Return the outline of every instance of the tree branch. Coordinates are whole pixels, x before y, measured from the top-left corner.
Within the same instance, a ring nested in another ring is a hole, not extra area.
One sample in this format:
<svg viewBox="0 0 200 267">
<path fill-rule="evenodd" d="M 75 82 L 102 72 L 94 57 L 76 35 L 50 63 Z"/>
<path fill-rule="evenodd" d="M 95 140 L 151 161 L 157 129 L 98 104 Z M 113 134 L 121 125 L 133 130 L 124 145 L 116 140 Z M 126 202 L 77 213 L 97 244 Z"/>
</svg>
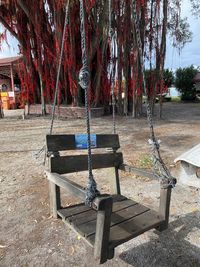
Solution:
<svg viewBox="0 0 200 267">
<path fill-rule="evenodd" d="M 21 0 L 17 0 L 17 2 L 20 7 L 24 12 L 29 19 L 31 19 L 29 10 L 28 9 L 25 3 Z"/>
<path fill-rule="evenodd" d="M 11 35 L 15 37 L 20 44 L 21 44 L 21 42 L 17 34 L 10 26 L 3 18 L 0 14 L 0 22 L 11 34 Z"/>
</svg>

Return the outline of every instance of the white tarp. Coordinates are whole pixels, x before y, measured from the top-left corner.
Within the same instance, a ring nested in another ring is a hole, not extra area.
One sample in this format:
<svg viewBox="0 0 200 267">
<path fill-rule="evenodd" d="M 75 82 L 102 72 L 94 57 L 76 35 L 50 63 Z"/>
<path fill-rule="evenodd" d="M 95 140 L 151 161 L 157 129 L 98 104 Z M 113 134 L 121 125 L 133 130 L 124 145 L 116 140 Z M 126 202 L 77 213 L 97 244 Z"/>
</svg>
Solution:
<svg viewBox="0 0 200 267">
<path fill-rule="evenodd" d="M 179 161 L 184 161 L 197 167 L 200 167 L 200 144 L 197 145 L 188 151 L 184 153 L 180 156 L 175 159 L 174 161 L 175 163 Z"/>
</svg>

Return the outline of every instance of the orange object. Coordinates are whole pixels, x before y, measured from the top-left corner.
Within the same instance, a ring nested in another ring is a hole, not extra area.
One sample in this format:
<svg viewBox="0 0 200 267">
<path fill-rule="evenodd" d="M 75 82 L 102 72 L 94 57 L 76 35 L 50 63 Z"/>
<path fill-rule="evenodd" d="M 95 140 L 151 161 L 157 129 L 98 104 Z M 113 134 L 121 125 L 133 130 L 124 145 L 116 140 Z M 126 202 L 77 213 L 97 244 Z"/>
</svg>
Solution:
<svg viewBox="0 0 200 267">
<path fill-rule="evenodd" d="M 10 109 L 10 103 L 9 96 L 7 92 L 1 92 L 1 97 L 2 105 L 3 109 L 7 110 Z"/>
<path fill-rule="evenodd" d="M 2 104 L 3 108 L 3 109 L 8 110 L 10 109 L 10 103 L 9 99 L 2 99 L 3 106 Z"/>
</svg>

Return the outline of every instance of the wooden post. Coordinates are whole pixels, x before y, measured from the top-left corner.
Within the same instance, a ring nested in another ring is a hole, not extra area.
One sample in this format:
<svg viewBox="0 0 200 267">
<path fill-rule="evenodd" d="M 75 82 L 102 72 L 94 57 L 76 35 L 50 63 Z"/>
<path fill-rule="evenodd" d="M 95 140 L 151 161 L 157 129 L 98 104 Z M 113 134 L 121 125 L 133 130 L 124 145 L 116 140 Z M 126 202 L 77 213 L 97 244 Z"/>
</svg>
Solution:
<svg viewBox="0 0 200 267">
<path fill-rule="evenodd" d="M 0 119 L 3 118 L 3 104 L 1 98 L 1 91 L 0 93 Z"/>
<path fill-rule="evenodd" d="M 115 170 L 115 174 L 114 193 L 117 194 L 121 194 L 120 184 L 119 177 L 119 166 L 115 166 L 114 168 Z M 113 153 L 116 155 L 117 149 L 112 148 Z"/>
<path fill-rule="evenodd" d="M 10 68 L 11 80 L 11 88 L 14 93 L 14 82 L 13 71 L 13 67 L 11 64 Z"/>
<path fill-rule="evenodd" d="M 11 82 L 11 89 L 14 94 L 14 106 L 15 104 L 14 109 L 16 105 L 15 100 L 15 92 L 14 83 L 13 70 L 13 66 L 11 63 L 10 68 Z"/>
<path fill-rule="evenodd" d="M 113 201 L 112 197 L 108 197 L 102 196 L 103 197 L 98 197 L 97 200 L 98 204 L 96 205 L 98 210 L 97 213 L 96 234 L 95 234 L 94 255 L 95 259 L 99 261 L 100 265 L 101 264 L 105 262 L 110 258 L 114 256 L 114 254 L 113 249 L 111 253 L 109 250 L 109 245 L 110 227 L 112 208 Z"/>
<path fill-rule="evenodd" d="M 43 116 L 46 115 L 46 108 L 44 96 L 44 89 L 42 75 L 41 68 L 39 68 L 39 76 L 40 86 L 41 102 L 41 113 Z"/>
<path fill-rule="evenodd" d="M 50 181 L 49 182 L 49 191 L 50 207 L 50 214 L 53 215 L 53 218 L 58 218 L 57 210 L 61 208 L 61 204 L 60 191 L 60 187 L 58 186 L 54 183 Z"/>
<path fill-rule="evenodd" d="M 160 202 L 159 211 L 160 215 L 164 218 L 164 222 L 158 227 L 158 230 L 161 231 L 166 230 L 168 228 L 169 218 L 170 205 L 171 195 L 172 186 L 168 186 L 164 185 L 161 181 L 160 198 Z"/>
<path fill-rule="evenodd" d="M 119 171 L 118 167 L 115 167 L 115 194 L 121 194 L 120 184 L 119 177 Z"/>
</svg>

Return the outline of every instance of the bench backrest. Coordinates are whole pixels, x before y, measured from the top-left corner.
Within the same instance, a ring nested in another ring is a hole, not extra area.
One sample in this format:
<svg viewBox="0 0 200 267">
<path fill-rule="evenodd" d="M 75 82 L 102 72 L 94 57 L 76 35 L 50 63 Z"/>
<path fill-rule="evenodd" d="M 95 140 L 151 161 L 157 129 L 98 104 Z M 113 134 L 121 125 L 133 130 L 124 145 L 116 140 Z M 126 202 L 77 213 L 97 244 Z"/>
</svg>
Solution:
<svg viewBox="0 0 200 267">
<path fill-rule="evenodd" d="M 92 159 L 93 169 L 106 168 L 113 167 L 117 167 L 123 162 L 123 158 L 122 153 L 117 153 L 116 151 L 120 147 L 119 143 L 119 139 L 118 135 L 114 134 L 98 134 L 96 135 L 91 135 L 92 143 L 92 148 L 95 149 L 104 148 L 108 148 L 113 149 L 108 153 L 92 154 Z M 46 138 L 47 148 L 48 152 L 55 152 L 69 150 L 83 150 L 87 149 L 87 135 L 85 134 L 81 135 L 77 134 L 78 135 L 47 135 Z M 67 156 L 58 156 L 50 158 L 50 171 L 55 172 L 60 174 L 84 171 L 88 169 L 88 155 L 69 155 Z"/>
</svg>

